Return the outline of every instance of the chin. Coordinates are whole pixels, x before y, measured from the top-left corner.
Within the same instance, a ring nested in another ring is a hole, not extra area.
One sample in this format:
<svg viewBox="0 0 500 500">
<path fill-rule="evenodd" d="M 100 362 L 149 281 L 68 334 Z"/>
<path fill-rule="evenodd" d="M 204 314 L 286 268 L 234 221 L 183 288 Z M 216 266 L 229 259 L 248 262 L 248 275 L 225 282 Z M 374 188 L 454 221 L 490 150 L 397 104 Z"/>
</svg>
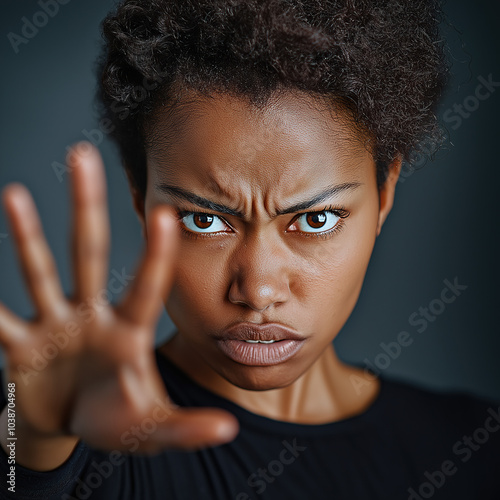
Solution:
<svg viewBox="0 0 500 500">
<path fill-rule="evenodd" d="M 283 388 L 289 386 L 299 378 L 302 373 L 296 373 L 284 364 L 281 366 L 267 366 L 263 367 L 253 366 L 247 366 L 235 363 L 236 367 L 231 367 L 219 373 L 229 382 L 242 389 L 254 391 L 264 391 Z"/>
</svg>

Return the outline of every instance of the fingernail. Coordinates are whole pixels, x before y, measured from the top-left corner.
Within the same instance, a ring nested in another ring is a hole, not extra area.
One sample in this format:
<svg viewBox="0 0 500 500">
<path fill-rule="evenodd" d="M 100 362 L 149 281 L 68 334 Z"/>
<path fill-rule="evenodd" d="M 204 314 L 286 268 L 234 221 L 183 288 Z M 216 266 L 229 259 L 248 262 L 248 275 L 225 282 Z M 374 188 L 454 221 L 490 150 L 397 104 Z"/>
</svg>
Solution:
<svg viewBox="0 0 500 500">
<path fill-rule="evenodd" d="M 232 424 L 226 424 L 218 427 L 217 433 L 217 437 L 222 441 L 229 441 L 234 439 L 238 433 L 239 429 L 238 425 Z"/>
<path fill-rule="evenodd" d="M 87 141 L 81 141 L 76 144 L 77 151 L 80 156 L 85 156 L 89 155 L 93 151 L 93 147 L 91 143 Z"/>
</svg>

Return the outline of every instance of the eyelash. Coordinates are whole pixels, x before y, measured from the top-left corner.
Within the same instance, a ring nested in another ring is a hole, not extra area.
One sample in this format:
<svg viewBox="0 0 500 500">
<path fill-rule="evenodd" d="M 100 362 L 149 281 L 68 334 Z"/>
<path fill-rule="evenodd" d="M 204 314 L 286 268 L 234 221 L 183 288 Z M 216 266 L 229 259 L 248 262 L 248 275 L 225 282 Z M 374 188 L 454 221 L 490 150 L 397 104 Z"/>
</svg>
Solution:
<svg viewBox="0 0 500 500">
<path fill-rule="evenodd" d="M 298 217 L 306 214 L 310 214 L 326 212 L 330 212 L 340 219 L 333 228 L 323 233 L 311 233 L 301 232 L 301 236 L 308 238 L 312 237 L 326 240 L 338 233 L 344 228 L 345 220 L 350 214 L 343 206 L 328 206 L 321 210 L 299 213 L 292 221 L 290 225 L 294 223 Z M 202 238 L 209 238 L 217 236 L 219 232 L 211 233 L 197 233 L 187 230 L 181 224 L 181 232 L 188 237 L 195 239 Z M 188 215 L 201 215 L 199 214 L 216 215 L 204 212 L 186 211 L 178 211 L 177 216 L 179 221 Z M 216 216 L 223 220 L 228 226 L 232 227 L 226 220 L 219 216 Z"/>
</svg>

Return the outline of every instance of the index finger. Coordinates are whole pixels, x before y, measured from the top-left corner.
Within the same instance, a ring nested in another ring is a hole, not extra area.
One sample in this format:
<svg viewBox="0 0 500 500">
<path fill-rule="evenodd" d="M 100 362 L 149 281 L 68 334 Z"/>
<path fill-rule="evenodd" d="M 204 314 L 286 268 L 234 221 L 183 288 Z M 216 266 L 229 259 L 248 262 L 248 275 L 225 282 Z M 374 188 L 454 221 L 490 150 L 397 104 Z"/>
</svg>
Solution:
<svg viewBox="0 0 500 500">
<path fill-rule="evenodd" d="M 177 222 L 172 209 L 165 206 L 153 208 L 148 223 L 148 237 L 146 251 L 130 290 L 118 310 L 125 318 L 134 323 L 151 327 L 157 320 L 165 297 L 171 284 L 173 275 L 175 253 L 178 245 Z"/>
</svg>

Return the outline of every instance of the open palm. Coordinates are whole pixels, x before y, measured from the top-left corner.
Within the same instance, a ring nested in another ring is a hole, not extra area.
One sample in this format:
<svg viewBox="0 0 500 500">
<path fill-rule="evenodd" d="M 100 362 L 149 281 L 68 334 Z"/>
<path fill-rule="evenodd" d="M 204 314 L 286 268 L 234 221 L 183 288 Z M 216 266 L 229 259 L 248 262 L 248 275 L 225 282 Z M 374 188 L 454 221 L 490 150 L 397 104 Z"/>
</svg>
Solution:
<svg viewBox="0 0 500 500">
<path fill-rule="evenodd" d="M 128 285 L 122 302 L 116 308 L 107 302 L 106 286 L 108 274 L 109 227 L 104 169 L 98 151 L 88 143 L 78 143 L 70 152 L 67 160 L 72 173 L 72 190 L 74 206 L 72 248 L 75 288 L 73 298 L 64 297 L 54 261 L 45 239 L 33 200 L 25 187 L 18 184 L 9 185 L 3 192 L 4 204 L 9 218 L 25 280 L 38 314 L 32 322 L 23 321 L 0 303 L 0 343 L 5 352 L 4 384 L 15 382 L 18 433 L 23 431 L 71 450 L 79 437 L 95 448 L 147 452 L 168 448 L 189 449 L 222 443 L 233 438 L 237 431 L 237 420 L 229 413 L 216 409 L 182 409 L 171 403 L 157 369 L 154 354 L 154 338 L 155 326 L 172 281 L 178 235 L 177 224 L 172 209 L 166 206 L 156 207 L 149 218 L 147 232 L 147 247 L 134 278 Z M 125 438 L 130 430 L 142 426 L 140 445 L 132 449 Z"/>
</svg>

